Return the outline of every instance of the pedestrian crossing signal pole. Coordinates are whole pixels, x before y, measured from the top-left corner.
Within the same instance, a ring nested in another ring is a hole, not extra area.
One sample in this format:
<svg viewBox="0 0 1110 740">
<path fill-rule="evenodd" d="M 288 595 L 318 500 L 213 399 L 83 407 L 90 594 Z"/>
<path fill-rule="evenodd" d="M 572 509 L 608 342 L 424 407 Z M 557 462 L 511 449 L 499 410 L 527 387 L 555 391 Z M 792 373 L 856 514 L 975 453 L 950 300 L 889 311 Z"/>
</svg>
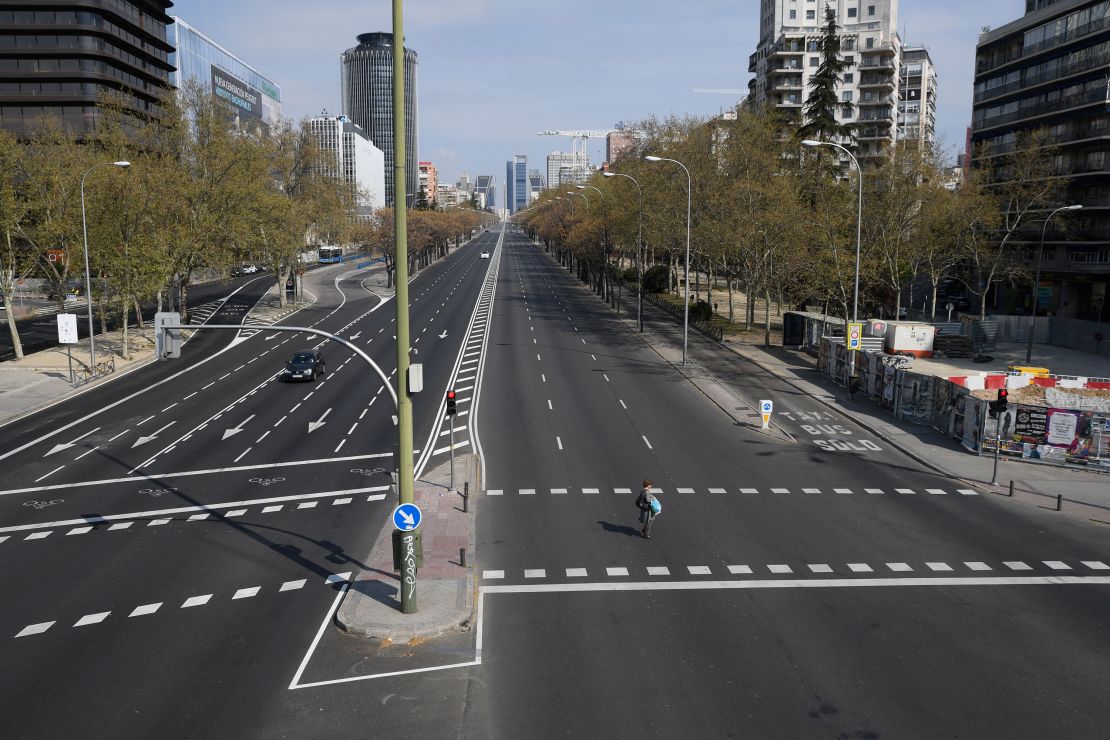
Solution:
<svg viewBox="0 0 1110 740">
<path fill-rule="evenodd" d="M 398 504 L 414 504 L 414 476 L 412 403 L 408 390 L 409 371 L 409 308 L 408 285 L 406 164 L 403 0 L 392 0 L 392 82 L 394 182 L 395 289 L 398 420 Z M 401 611 L 406 614 L 416 613 L 416 560 L 405 559 L 401 582 L 412 586 L 401 588 Z"/>
<path fill-rule="evenodd" d="M 450 473 L 450 491 L 455 491 L 454 442 L 454 438 L 453 417 L 457 414 L 456 401 L 456 395 L 454 390 L 448 390 L 447 394 L 446 409 L 446 414 L 449 426 Z"/>
</svg>

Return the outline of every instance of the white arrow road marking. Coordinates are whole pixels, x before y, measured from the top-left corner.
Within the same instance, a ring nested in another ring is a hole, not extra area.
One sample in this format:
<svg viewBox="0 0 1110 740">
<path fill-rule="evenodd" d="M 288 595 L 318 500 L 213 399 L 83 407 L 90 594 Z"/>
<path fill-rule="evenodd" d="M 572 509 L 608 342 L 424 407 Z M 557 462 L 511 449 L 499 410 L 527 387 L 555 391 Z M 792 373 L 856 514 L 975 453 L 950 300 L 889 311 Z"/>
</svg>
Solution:
<svg viewBox="0 0 1110 740">
<path fill-rule="evenodd" d="M 156 439 L 158 434 L 176 423 L 176 420 L 170 422 L 154 432 L 149 436 L 140 436 L 131 447 L 134 448 Z"/>
<path fill-rule="evenodd" d="M 441 334 L 436 336 L 441 339 L 445 339 L 447 336 L 447 332 L 446 330 Z"/>
<path fill-rule="evenodd" d="M 98 427 L 76 438 L 68 443 L 61 443 L 57 444 L 46 453 L 45 453 L 44 457 L 48 456 L 57 452 L 63 450 L 73 447 L 80 440 L 94 433 L 100 429 L 100 427 Z"/>
<path fill-rule="evenodd" d="M 243 421 L 239 423 L 236 427 L 227 428 L 220 439 L 224 440 L 244 430 L 241 428 L 256 416 L 252 414 Z"/>
<path fill-rule="evenodd" d="M 352 341 L 358 339 L 361 335 L 361 331 L 359 331 L 359 332 L 355 334 L 350 336 L 349 339 Z"/>
<path fill-rule="evenodd" d="M 321 416 L 317 421 L 313 422 L 309 422 L 308 427 L 309 434 L 325 424 L 324 420 L 331 412 L 332 408 L 328 408 Z"/>
</svg>

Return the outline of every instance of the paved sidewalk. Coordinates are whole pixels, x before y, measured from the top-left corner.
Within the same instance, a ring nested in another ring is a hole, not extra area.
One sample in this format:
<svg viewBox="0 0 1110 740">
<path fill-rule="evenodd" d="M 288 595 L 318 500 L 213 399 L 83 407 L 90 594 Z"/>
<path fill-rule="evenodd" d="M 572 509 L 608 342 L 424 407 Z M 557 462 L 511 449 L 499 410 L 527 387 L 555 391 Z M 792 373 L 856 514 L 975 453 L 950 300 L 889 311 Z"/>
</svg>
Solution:
<svg viewBox="0 0 1110 740">
<path fill-rule="evenodd" d="M 399 577 L 392 564 L 392 522 L 388 520 L 366 562 L 370 569 L 359 572 L 336 614 L 337 625 L 346 632 L 367 638 L 409 643 L 469 626 L 475 605 L 477 585 L 473 563 L 475 555 L 475 505 L 478 500 L 480 462 L 477 455 L 464 455 L 455 459 L 456 485 L 461 492 L 466 481 L 472 494 L 465 514 L 463 497 L 456 491 L 448 490 L 450 463 L 445 463 L 416 481 L 415 502 L 422 511 L 422 523 L 419 529 L 422 535 L 423 563 L 417 574 L 417 613 L 405 615 L 400 610 Z M 460 562 L 460 550 L 466 552 L 466 566 Z"/>
<path fill-rule="evenodd" d="M 62 400 L 69 396 L 107 382 L 127 371 L 154 361 L 154 333 L 149 321 L 145 329 L 131 328 L 128 333 L 129 359 L 121 358 L 122 334 L 118 331 L 96 336 L 96 349 L 98 364 L 111 357 L 116 371 L 91 383 L 74 388 L 69 381 L 69 361 L 65 347 L 60 346 L 30 354 L 19 360 L 11 360 L 0 363 L 0 425 L 16 420 Z M 86 339 L 71 346 L 74 368 L 87 367 L 90 361 L 89 343 Z"/>
</svg>

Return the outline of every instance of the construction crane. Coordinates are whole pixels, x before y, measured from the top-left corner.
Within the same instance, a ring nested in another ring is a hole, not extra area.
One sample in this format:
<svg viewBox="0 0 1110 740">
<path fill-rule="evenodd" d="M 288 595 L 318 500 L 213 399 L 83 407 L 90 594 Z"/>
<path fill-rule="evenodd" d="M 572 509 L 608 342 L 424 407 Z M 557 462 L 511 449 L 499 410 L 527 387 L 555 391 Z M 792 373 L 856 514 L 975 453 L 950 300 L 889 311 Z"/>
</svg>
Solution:
<svg viewBox="0 0 1110 740">
<path fill-rule="evenodd" d="M 693 88 L 693 93 L 724 94 L 744 95 L 747 91 L 743 89 L 733 88 Z"/>
<path fill-rule="evenodd" d="M 619 130 L 617 129 L 603 129 L 601 130 L 554 130 L 542 131 L 537 134 L 540 136 L 565 136 L 571 138 L 571 152 L 575 162 L 577 158 L 578 154 L 586 155 L 587 151 L 588 138 L 603 138 Z"/>
</svg>

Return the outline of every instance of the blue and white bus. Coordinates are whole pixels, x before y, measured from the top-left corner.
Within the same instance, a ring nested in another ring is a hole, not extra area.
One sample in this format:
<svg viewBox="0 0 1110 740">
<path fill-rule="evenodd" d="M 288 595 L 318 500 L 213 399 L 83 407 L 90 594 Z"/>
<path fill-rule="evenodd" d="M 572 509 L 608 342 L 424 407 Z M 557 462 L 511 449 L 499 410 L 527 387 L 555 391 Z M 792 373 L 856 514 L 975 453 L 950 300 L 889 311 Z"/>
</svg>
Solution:
<svg viewBox="0 0 1110 740">
<path fill-rule="evenodd" d="M 321 246 L 319 249 L 318 263 L 338 263 L 343 261 L 343 251 L 342 247 L 336 246 Z"/>
</svg>

